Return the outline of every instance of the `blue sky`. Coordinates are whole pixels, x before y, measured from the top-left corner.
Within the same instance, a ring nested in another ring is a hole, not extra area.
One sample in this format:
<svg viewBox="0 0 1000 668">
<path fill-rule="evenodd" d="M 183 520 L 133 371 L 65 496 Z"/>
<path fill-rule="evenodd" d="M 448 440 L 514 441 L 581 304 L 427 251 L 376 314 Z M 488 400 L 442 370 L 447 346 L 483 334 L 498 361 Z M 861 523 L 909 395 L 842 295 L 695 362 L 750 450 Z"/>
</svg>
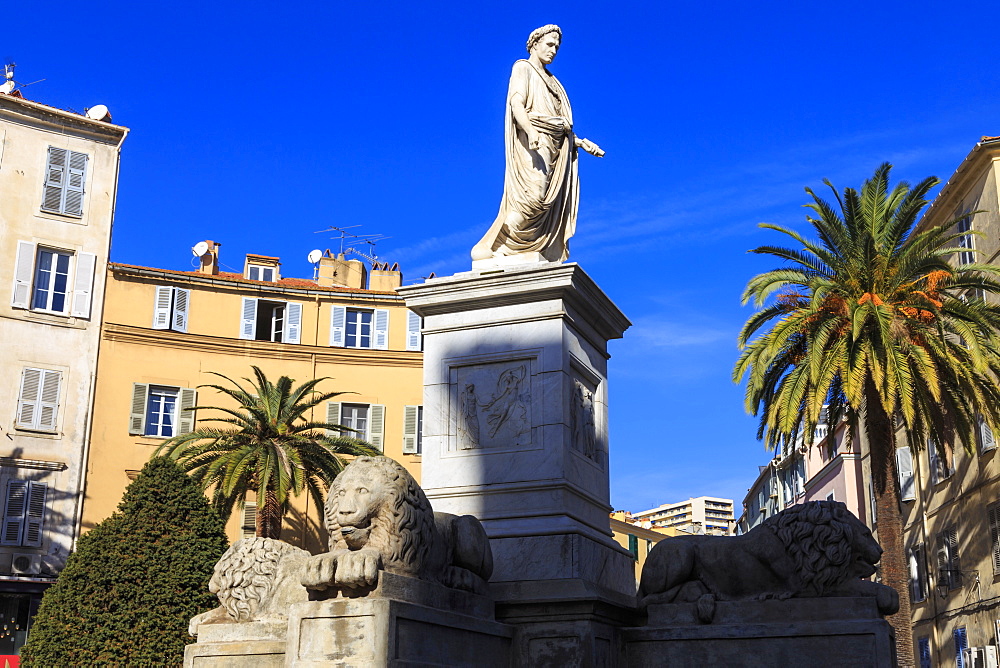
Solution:
<svg viewBox="0 0 1000 668">
<path fill-rule="evenodd" d="M 1000 45 L 988 29 L 995 2 L 667 3 L 526 2 L 430 3 L 242 2 L 51 2 L 5 4 L 0 58 L 16 60 L 18 81 L 46 80 L 24 90 L 27 98 L 78 111 L 102 102 L 132 132 L 124 145 L 112 260 L 173 269 L 191 267 L 190 247 L 203 238 L 220 241 L 222 264 L 239 271 L 246 252 L 281 256 L 284 275 L 310 277 L 306 255 L 312 248 L 338 248 L 324 229 L 357 224 L 356 232 L 389 236 L 376 249 L 380 258 L 400 264 L 407 282 L 469 269 L 468 252 L 495 217 L 503 181 L 503 104 L 511 63 L 525 56 L 524 39 L 538 25 L 559 23 L 565 39 L 552 70 L 570 91 L 577 131 L 608 151 L 603 160 L 581 155 L 581 215 L 570 253 L 635 323 L 609 350 L 612 504 L 634 510 L 703 494 L 741 499 L 767 454 L 755 439 L 756 422 L 743 411 L 742 390 L 730 381 L 737 331 L 751 311 L 738 303 L 746 279 L 772 266 L 746 250 L 779 237 L 755 226 L 764 221 L 802 227 L 806 186 L 857 186 L 882 160 L 894 163 L 896 179 L 948 178 L 981 135 L 999 135 Z"/>
</svg>

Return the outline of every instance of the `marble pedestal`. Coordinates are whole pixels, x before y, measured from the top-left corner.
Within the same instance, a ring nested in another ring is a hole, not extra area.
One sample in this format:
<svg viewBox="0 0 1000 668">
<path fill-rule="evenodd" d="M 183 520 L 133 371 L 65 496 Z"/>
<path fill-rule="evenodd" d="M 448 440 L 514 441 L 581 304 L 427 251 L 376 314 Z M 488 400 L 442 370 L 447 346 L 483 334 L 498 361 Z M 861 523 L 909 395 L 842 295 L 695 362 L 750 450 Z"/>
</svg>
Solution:
<svg viewBox="0 0 1000 668">
<path fill-rule="evenodd" d="M 894 636 L 890 625 L 878 613 L 874 598 L 829 597 L 741 602 L 717 602 L 713 622 L 706 624 L 698 622 L 694 604 L 649 605 L 647 624 L 643 627 L 623 629 L 628 668 L 641 668 L 658 666 L 685 667 L 758 665 L 763 666 L 859 667 L 890 668 L 896 665 Z"/>
<path fill-rule="evenodd" d="M 399 289 L 409 308 L 423 317 L 424 365 L 424 411 L 421 485 L 436 510 L 478 517 L 490 538 L 495 567 L 491 585 L 500 620 L 520 626 L 514 664 L 521 665 L 528 647 L 559 646 L 552 652 L 566 657 L 579 650 L 589 656 L 614 639 L 602 630 L 603 616 L 613 617 L 635 602 L 634 563 L 629 553 L 612 540 L 609 521 L 607 341 L 621 336 L 631 323 L 576 263 L 511 264 L 439 278 Z"/>
</svg>

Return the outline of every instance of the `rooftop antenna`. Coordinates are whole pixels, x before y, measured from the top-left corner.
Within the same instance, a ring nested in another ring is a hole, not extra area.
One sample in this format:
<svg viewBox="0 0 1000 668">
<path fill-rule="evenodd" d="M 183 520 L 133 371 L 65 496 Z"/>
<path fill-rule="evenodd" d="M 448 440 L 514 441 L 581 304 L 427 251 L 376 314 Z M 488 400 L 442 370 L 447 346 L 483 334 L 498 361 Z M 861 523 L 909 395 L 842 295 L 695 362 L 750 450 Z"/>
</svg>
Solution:
<svg viewBox="0 0 1000 668">
<path fill-rule="evenodd" d="M 27 84 L 22 84 L 14 80 L 14 75 L 16 63 L 12 61 L 8 61 L 4 66 L 4 83 L 0 84 L 0 93 L 5 94 L 10 94 L 17 90 L 19 90 L 31 85 L 45 81 L 45 79 L 41 79 Z"/>
<path fill-rule="evenodd" d="M 342 227 L 332 226 L 324 230 L 318 231 L 316 233 L 327 232 L 334 232 L 339 233 L 340 247 L 340 255 L 351 253 L 367 260 L 373 265 L 381 261 L 375 252 L 376 243 L 392 238 L 382 234 L 366 235 L 356 234 L 346 231 L 361 226 L 359 225 L 352 225 L 354 226 Z M 364 251 L 358 249 L 354 246 L 359 246 L 367 244 L 368 248 Z M 349 240 L 351 245 L 345 248 L 345 241 Z"/>
</svg>

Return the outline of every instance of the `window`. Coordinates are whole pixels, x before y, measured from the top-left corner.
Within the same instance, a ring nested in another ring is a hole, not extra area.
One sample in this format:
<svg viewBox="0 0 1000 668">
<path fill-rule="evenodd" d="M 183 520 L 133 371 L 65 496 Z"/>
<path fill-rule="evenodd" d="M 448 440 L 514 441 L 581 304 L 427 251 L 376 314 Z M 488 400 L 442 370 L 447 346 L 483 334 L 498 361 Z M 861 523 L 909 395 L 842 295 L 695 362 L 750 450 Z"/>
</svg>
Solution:
<svg viewBox="0 0 1000 668">
<path fill-rule="evenodd" d="M 406 350 L 411 351 L 418 351 L 422 350 L 422 344 L 423 344 L 421 331 L 422 323 L 421 317 L 412 311 L 407 311 L 407 329 Z"/>
<path fill-rule="evenodd" d="M 638 537 L 632 534 L 628 534 L 628 550 L 631 554 L 633 559 L 637 562 L 639 558 Z"/>
<path fill-rule="evenodd" d="M 49 146 L 43 199 L 41 210 L 74 216 L 82 216 L 84 188 L 88 158 L 85 154 Z"/>
<path fill-rule="evenodd" d="M 385 309 L 366 309 L 350 308 L 342 306 L 333 306 L 331 310 L 331 324 L 330 345 L 334 347 L 344 347 L 374 349 L 388 349 L 389 310 Z"/>
<path fill-rule="evenodd" d="M 24 368 L 22 374 L 15 426 L 20 428 L 44 431 L 55 431 L 57 426 L 58 404 L 60 396 L 61 371 L 33 368 Z"/>
<path fill-rule="evenodd" d="M 257 265 L 248 265 L 247 270 L 247 278 L 251 280 L 270 282 L 274 282 L 274 267 Z"/>
<path fill-rule="evenodd" d="M 302 305 L 297 303 L 249 298 L 244 297 L 242 303 L 242 312 L 240 338 L 245 339 L 298 344 L 300 340 Z"/>
<path fill-rule="evenodd" d="M 911 602 L 919 602 L 925 600 L 928 592 L 927 585 L 927 571 L 923 544 L 919 544 L 910 549 L 909 554 L 909 578 Z"/>
<path fill-rule="evenodd" d="M 968 249 L 959 252 L 959 263 L 964 265 L 975 262 L 975 257 L 974 234 L 972 234 L 972 218 L 966 211 L 966 215 L 957 223 L 957 232 L 963 236 L 958 238 L 958 246 L 963 249 Z"/>
<path fill-rule="evenodd" d="M 78 253 L 41 246 L 25 241 L 18 241 L 12 302 L 12 307 L 86 318 L 90 316 L 90 305 L 96 259 L 95 255 L 88 253 Z"/>
<path fill-rule="evenodd" d="M 993 570 L 994 574 L 1000 574 L 1000 502 L 991 504 L 987 507 L 988 521 L 992 551 Z"/>
<path fill-rule="evenodd" d="M 192 432 L 195 424 L 195 413 L 191 410 L 196 404 L 196 390 L 192 389 L 139 383 L 133 383 L 133 390 L 129 434 L 165 438 Z"/>
<path fill-rule="evenodd" d="M 384 436 L 384 422 L 385 406 L 378 404 L 352 404 L 336 402 L 329 402 L 327 412 L 327 423 L 338 425 L 355 430 L 351 432 L 345 431 L 339 433 L 344 436 L 367 441 L 378 450 L 383 450 Z"/>
<path fill-rule="evenodd" d="M 241 535 L 243 539 L 256 537 L 257 505 L 255 501 L 246 501 L 244 505 L 242 516 Z"/>
<path fill-rule="evenodd" d="M 897 471 L 900 494 L 901 501 L 910 501 L 915 500 L 915 478 L 913 470 L 912 453 L 908 445 L 904 445 L 896 449 L 896 455 Z"/>
<path fill-rule="evenodd" d="M 0 544 L 8 546 L 42 547 L 42 527 L 44 519 L 47 483 L 17 479 L 10 479 L 7 483 L 3 525 L 0 534 Z"/>
<path fill-rule="evenodd" d="M 404 406 L 404 421 L 403 454 L 422 454 L 422 434 L 423 406 L 416 405 Z"/>
<path fill-rule="evenodd" d="M 977 415 L 977 427 L 976 436 L 980 452 L 983 453 L 996 449 L 997 445 L 995 436 L 992 430 L 986 422 L 982 415 Z"/>
<path fill-rule="evenodd" d="M 938 546 L 937 557 L 939 571 L 938 576 L 938 585 L 950 589 L 956 589 L 962 587 L 962 577 L 958 550 L 957 529 L 952 526 L 937 535 Z"/>
<path fill-rule="evenodd" d="M 949 461 L 947 456 L 942 456 L 938 448 L 931 439 L 928 439 L 929 464 L 931 475 L 932 483 L 937 484 L 949 478 L 955 472 Z"/>
<path fill-rule="evenodd" d="M 964 650 L 968 647 L 966 627 L 959 627 L 954 630 L 953 635 L 955 647 L 956 659 L 956 668 L 966 668 Z"/>
<path fill-rule="evenodd" d="M 930 641 L 929 637 L 922 637 L 918 639 L 918 659 L 920 668 L 932 668 Z"/>
<path fill-rule="evenodd" d="M 157 286 L 155 294 L 154 311 L 152 329 L 167 329 L 182 332 L 187 332 L 188 310 L 190 295 L 190 290 L 167 286 Z"/>
</svg>

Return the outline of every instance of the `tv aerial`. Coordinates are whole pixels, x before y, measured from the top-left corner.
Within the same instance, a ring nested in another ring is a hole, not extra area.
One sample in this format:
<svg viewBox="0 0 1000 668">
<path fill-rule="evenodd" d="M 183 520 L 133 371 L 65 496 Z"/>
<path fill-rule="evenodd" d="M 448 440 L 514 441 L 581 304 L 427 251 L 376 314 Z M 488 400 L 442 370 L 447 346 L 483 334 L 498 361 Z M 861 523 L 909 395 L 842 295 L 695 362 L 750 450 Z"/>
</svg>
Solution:
<svg viewBox="0 0 1000 668">
<path fill-rule="evenodd" d="M 317 231 L 316 233 L 331 232 L 339 233 L 340 247 L 340 255 L 351 253 L 369 261 L 373 266 L 383 262 L 375 253 L 376 243 L 392 238 L 382 234 L 366 235 L 354 234 L 346 230 L 360 227 L 360 224 L 346 227 L 340 227 L 332 226 L 324 230 Z M 359 250 L 358 246 L 363 247 L 367 245 L 366 250 Z"/>
<path fill-rule="evenodd" d="M 45 79 L 41 79 L 27 84 L 22 84 L 14 80 L 16 63 L 12 61 L 8 61 L 4 66 L 4 71 L 3 82 L 0 86 L 0 93 L 5 94 L 12 94 L 17 91 L 31 85 L 45 81 Z"/>
</svg>

